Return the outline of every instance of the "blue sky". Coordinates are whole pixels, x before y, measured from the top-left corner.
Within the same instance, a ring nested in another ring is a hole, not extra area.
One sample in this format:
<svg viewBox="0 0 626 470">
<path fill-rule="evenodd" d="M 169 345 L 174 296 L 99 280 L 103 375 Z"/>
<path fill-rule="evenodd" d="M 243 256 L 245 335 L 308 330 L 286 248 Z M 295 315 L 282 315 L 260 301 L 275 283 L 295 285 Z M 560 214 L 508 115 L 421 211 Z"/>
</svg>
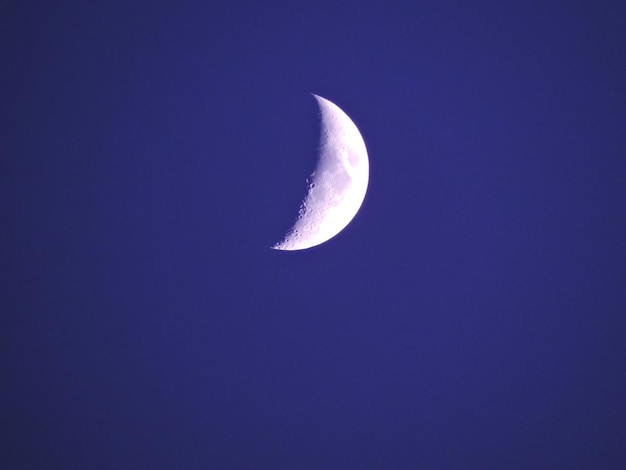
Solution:
<svg viewBox="0 0 626 470">
<path fill-rule="evenodd" d="M 0 188 L 3 200 L 1 353 L 2 468 L 152 468 L 222 469 L 621 468 L 626 462 L 625 360 L 626 266 L 626 118 L 623 7 L 617 2 L 268 2 L 114 2 L 9 3 L 2 7 L 1 148 Z M 317 157 L 319 116 L 310 92 L 339 104 L 361 129 L 370 157 L 370 185 L 364 204 L 352 223 L 329 243 L 300 253 L 269 250 L 284 234 L 296 214 Z"/>
</svg>

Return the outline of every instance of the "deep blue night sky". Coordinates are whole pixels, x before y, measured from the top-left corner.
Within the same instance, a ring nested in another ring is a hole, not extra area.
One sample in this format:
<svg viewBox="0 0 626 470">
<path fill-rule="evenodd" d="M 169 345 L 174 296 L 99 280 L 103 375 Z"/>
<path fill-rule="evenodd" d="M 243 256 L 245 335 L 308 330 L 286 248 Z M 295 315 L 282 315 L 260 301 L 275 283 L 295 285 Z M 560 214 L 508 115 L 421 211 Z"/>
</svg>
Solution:
<svg viewBox="0 0 626 470">
<path fill-rule="evenodd" d="M 13 469 L 626 469 L 626 11 L 621 2 L 510 1 L 322 2 L 7 2 L 0 7 L 0 178 L 2 229 L 0 233 L 0 468 Z M 351 116 L 363 134 L 370 156 L 370 188 L 360 212 L 345 230 L 326 244 L 304 252 L 278 252 L 267 248 L 280 240 L 295 216 L 317 156 L 319 121 L 312 92 L 332 100 Z"/>
</svg>

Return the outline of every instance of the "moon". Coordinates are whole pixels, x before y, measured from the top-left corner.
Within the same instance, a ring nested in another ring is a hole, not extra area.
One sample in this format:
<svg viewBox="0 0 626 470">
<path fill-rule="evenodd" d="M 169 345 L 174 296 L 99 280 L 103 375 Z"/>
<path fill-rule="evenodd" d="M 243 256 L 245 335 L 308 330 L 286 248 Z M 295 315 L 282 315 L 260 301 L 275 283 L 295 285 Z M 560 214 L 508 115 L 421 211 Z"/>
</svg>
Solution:
<svg viewBox="0 0 626 470">
<path fill-rule="evenodd" d="M 321 121 L 321 130 L 318 159 L 315 169 L 308 180 L 308 191 L 302 203 L 297 217 L 292 227 L 281 241 L 271 248 L 290 251 L 307 249 L 322 244 L 335 236 L 345 228 L 356 215 L 362 204 L 367 190 L 369 178 L 369 162 L 365 144 L 359 131 L 354 123 L 343 110 L 330 101 L 320 96 L 313 94 L 319 106 Z"/>
</svg>

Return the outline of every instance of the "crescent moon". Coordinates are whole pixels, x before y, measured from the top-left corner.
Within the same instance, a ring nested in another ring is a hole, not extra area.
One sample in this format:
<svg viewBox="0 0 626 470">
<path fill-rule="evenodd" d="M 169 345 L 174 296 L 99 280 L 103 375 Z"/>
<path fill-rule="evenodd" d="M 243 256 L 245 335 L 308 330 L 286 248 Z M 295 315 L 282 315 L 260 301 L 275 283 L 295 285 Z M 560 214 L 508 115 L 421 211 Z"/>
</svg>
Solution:
<svg viewBox="0 0 626 470">
<path fill-rule="evenodd" d="M 322 244 L 335 236 L 349 224 L 360 208 L 365 197 L 369 179 L 369 162 L 366 147 L 362 137 L 354 122 L 337 105 L 326 99 L 314 94 L 320 110 L 321 124 L 321 131 L 318 160 L 314 171 L 308 181 L 308 191 L 301 205 L 296 221 L 283 239 L 271 248 L 278 250 L 302 250 Z"/>
</svg>

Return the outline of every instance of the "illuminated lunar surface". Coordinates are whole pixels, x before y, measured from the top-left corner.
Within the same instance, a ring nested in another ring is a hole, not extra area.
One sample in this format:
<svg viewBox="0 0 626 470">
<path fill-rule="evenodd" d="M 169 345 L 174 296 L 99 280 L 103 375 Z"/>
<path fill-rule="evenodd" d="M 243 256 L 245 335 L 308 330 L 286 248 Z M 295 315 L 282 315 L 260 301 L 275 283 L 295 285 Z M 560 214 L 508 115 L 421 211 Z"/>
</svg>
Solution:
<svg viewBox="0 0 626 470">
<path fill-rule="evenodd" d="M 363 139 L 355 124 L 340 108 L 330 101 L 317 95 L 313 95 L 318 102 L 321 118 L 321 131 L 318 162 L 309 180 L 308 192 L 301 205 L 297 219 L 283 240 L 271 248 L 279 250 L 302 250 L 322 244 L 335 236 L 345 228 L 355 216 L 362 204 L 367 190 L 369 175 L 369 164 L 367 152 Z"/>
</svg>

